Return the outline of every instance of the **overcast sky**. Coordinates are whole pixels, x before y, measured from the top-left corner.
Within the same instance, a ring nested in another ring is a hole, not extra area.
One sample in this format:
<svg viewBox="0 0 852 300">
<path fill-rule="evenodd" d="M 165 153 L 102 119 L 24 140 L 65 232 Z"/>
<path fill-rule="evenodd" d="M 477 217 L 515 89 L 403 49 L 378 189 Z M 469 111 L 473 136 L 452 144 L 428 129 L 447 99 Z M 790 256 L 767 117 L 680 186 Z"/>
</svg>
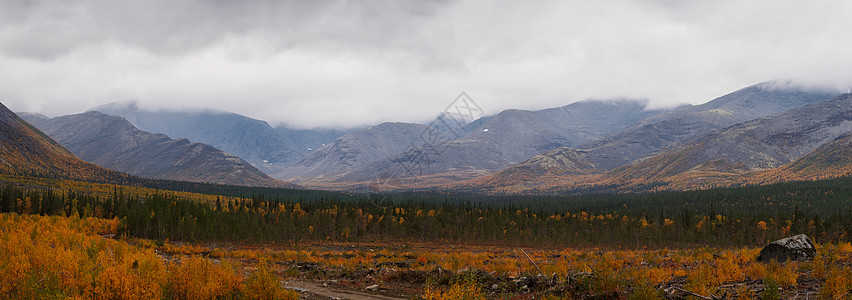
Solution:
<svg viewBox="0 0 852 300">
<path fill-rule="evenodd" d="M 587 98 L 646 98 L 655 106 L 702 102 L 758 82 L 781 78 L 847 89 L 852 82 L 852 1 L 640 1 L 634 0 L 616 1 L 254 1 L 30 1 L 0 0 L 0 101 L 15 111 L 33 111 L 52 116 L 76 113 L 110 102 L 136 101 L 146 109 L 219 109 L 296 127 L 365 125 L 385 121 L 424 121 L 437 115 L 463 90 L 486 111 L 493 114 L 507 108 L 538 109 L 559 106 Z"/>
</svg>

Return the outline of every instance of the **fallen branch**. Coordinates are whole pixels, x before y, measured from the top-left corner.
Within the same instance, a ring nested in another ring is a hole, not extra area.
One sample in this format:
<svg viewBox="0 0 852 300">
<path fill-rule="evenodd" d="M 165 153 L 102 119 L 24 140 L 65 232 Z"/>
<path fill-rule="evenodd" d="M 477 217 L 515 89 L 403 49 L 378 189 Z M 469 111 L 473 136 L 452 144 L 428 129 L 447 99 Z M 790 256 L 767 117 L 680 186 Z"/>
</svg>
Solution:
<svg viewBox="0 0 852 300">
<path fill-rule="evenodd" d="M 708 300 L 714 300 L 714 298 L 709 297 L 698 294 L 684 289 L 676 286 L 674 286 L 670 287 L 679 291 L 683 292 L 698 298 Z"/>
<path fill-rule="evenodd" d="M 593 275 L 598 276 L 598 273 L 594 268 L 587 264 L 586 266 L 591 270 Z"/>
<path fill-rule="evenodd" d="M 746 285 L 753 285 L 761 282 L 761 280 L 752 280 L 750 281 L 749 281 L 738 283 L 727 284 L 716 287 L 720 289 L 736 287 Z"/>
<path fill-rule="evenodd" d="M 530 257 L 523 249 L 520 249 L 522 252 L 531 263 L 539 272 L 540 275 L 544 275 L 544 273 L 542 271 Z"/>
</svg>

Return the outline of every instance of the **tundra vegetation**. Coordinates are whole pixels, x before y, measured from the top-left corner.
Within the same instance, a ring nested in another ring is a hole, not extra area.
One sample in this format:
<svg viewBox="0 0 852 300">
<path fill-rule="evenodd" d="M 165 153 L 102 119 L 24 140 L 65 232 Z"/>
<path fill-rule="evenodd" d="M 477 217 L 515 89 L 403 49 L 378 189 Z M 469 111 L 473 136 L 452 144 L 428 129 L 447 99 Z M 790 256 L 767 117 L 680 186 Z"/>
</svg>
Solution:
<svg viewBox="0 0 852 300">
<path fill-rule="evenodd" d="M 297 299 L 300 294 L 281 282 L 305 281 L 343 289 L 358 289 L 378 284 L 371 292 L 395 296 L 435 299 L 538 298 L 656 298 L 665 296 L 702 298 L 845 297 L 852 286 L 852 270 L 849 265 L 852 248 L 848 234 L 852 228 L 849 178 L 685 192 L 554 197 L 481 197 L 453 198 L 422 194 L 386 207 L 356 196 L 337 197 L 332 193 L 309 196 L 297 191 L 265 189 L 240 197 L 234 193 L 204 194 L 61 180 L 7 177 L 0 193 L 0 293 L 14 298 L 169 299 Z M 770 241 L 802 232 L 817 242 L 818 253 L 814 261 L 758 263 L 756 259 L 761 247 Z"/>
</svg>

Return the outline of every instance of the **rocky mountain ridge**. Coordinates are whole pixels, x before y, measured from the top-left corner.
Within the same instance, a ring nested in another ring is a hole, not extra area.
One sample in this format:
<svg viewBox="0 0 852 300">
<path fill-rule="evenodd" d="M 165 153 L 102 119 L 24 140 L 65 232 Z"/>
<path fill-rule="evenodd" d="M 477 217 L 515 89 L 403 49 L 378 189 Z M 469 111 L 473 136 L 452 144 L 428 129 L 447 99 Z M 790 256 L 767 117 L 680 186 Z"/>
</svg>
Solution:
<svg viewBox="0 0 852 300">
<path fill-rule="evenodd" d="M 205 144 L 191 142 L 186 139 L 172 139 L 163 134 L 155 134 L 139 130 L 122 117 L 108 115 L 98 112 L 88 112 L 80 114 L 70 115 L 53 118 L 44 118 L 26 113 L 28 121 L 82 159 L 106 168 L 141 177 L 160 179 L 240 185 L 277 187 L 285 184 L 272 178 L 237 157 Z"/>
</svg>

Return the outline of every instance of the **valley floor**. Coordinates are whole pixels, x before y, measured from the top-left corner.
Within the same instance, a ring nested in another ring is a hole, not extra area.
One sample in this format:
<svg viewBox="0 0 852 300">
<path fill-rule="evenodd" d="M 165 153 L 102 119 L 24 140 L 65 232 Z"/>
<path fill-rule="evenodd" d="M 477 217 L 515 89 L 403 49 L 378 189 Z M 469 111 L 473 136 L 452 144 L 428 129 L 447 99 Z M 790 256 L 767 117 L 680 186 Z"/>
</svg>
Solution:
<svg viewBox="0 0 852 300">
<path fill-rule="evenodd" d="M 706 248 L 641 250 L 526 248 L 495 246 L 419 243 L 396 244 L 386 243 L 315 243 L 301 246 L 246 245 L 167 245 L 159 249 L 173 257 L 204 255 L 210 259 L 223 260 L 248 272 L 259 259 L 271 261 L 274 272 L 282 277 L 284 285 L 309 295 L 337 297 L 343 299 L 362 299 L 366 295 L 380 299 L 401 299 L 414 298 L 437 299 L 540 299 L 610 298 L 653 299 L 659 298 L 750 299 L 759 297 L 796 298 L 844 298 L 850 287 L 852 245 L 847 243 L 836 245 L 821 245 L 818 258 L 813 262 L 759 263 L 755 261 L 760 249 L 751 248 L 731 249 Z"/>
<path fill-rule="evenodd" d="M 120 225 L 117 219 L 107 219 L 8 214 L 0 215 L 0 293 L 13 298 L 82 298 L 105 299 L 166 298 L 210 299 L 223 297 L 248 299 L 280 298 L 402 299 L 413 298 L 438 299 L 495 299 L 624 298 L 651 299 L 665 297 L 711 299 L 734 298 L 845 298 L 852 285 L 852 246 L 848 243 L 818 245 L 819 252 L 815 261 L 763 264 L 755 261 L 759 248 L 726 249 L 716 248 L 664 249 L 644 250 L 540 248 L 429 243 L 375 243 L 314 242 L 288 245 L 162 242 L 113 236 Z"/>
</svg>

